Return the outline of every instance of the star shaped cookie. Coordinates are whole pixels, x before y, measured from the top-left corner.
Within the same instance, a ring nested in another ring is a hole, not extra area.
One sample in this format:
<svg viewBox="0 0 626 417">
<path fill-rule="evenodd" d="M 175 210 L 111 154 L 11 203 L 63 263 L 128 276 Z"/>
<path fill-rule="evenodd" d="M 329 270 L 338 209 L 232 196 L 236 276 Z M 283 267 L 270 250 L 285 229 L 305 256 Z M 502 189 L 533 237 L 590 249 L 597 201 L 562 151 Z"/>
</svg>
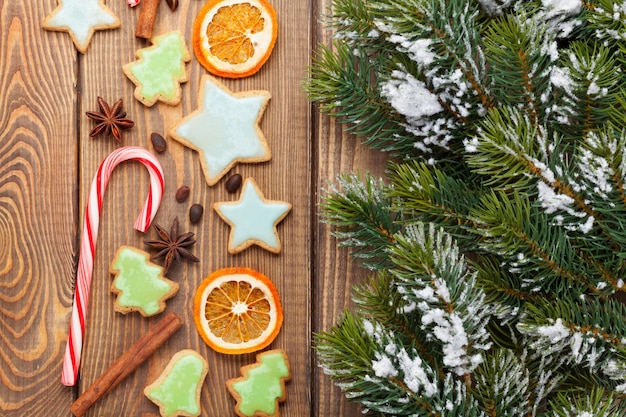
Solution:
<svg viewBox="0 0 626 417">
<path fill-rule="evenodd" d="M 84 54 L 88 47 L 93 33 L 97 30 L 112 29 L 120 26 L 121 22 L 105 4 L 103 0 L 58 0 L 58 6 L 52 13 L 45 18 L 42 25 L 44 29 L 52 31 L 63 31 L 69 33 L 77 50 Z"/>
<path fill-rule="evenodd" d="M 259 126 L 260 120 L 271 96 L 269 92 L 261 90 L 233 93 L 221 83 L 211 76 L 205 75 L 201 82 L 201 91 L 199 97 L 199 108 L 181 121 L 170 130 L 170 136 L 184 145 L 198 152 L 203 172 L 209 185 L 214 185 L 237 163 L 251 163 L 269 161 L 271 154 L 265 137 Z"/>
<path fill-rule="evenodd" d="M 214 203 L 213 207 L 219 216 L 231 227 L 228 245 L 228 251 L 233 254 L 238 253 L 255 244 L 273 253 L 279 253 L 281 249 L 281 244 L 278 237 L 276 226 L 288 214 L 292 207 L 288 202 L 266 200 L 253 179 L 247 178 L 244 183 L 240 200 L 233 202 L 222 202 Z"/>
</svg>

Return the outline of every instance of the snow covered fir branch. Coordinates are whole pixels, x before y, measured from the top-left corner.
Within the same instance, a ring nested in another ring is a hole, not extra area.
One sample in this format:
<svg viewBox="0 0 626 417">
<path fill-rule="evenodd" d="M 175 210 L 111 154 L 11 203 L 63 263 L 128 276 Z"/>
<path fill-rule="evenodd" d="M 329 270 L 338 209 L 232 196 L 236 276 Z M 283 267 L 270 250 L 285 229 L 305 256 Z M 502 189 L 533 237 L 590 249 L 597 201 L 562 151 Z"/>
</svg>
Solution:
<svg viewBox="0 0 626 417">
<path fill-rule="evenodd" d="M 331 186 L 322 203 L 322 218 L 334 227 L 337 238 L 371 272 L 354 291 L 355 308 L 345 312 L 333 328 L 317 336 L 316 348 L 321 366 L 346 393 L 374 416 L 626 416 L 626 306 L 617 299 L 626 289 L 626 25 L 626 1 L 600 0 L 334 0 L 328 23 L 335 33 L 332 46 L 320 46 L 305 87 L 311 99 L 370 147 L 390 152 L 385 179 L 345 173 Z"/>
</svg>

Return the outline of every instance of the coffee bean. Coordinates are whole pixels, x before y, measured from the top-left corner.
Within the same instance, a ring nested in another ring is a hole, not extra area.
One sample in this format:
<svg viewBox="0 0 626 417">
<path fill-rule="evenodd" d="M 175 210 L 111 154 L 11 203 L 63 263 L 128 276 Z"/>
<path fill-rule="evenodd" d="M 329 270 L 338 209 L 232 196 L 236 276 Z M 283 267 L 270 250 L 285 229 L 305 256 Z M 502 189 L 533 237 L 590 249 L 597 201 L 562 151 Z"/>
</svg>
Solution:
<svg viewBox="0 0 626 417">
<path fill-rule="evenodd" d="M 230 193 L 233 193 L 237 191 L 241 185 L 242 181 L 242 176 L 239 174 L 235 174 L 231 176 L 230 176 L 226 182 L 225 185 L 226 190 Z"/>
<path fill-rule="evenodd" d="M 178 6 L 178 0 L 166 0 L 166 2 L 173 13 L 177 8 Z"/>
<path fill-rule="evenodd" d="M 156 152 L 161 153 L 163 153 L 166 149 L 166 142 L 162 135 L 158 133 L 155 132 L 151 134 L 151 141 L 154 148 Z"/>
<path fill-rule="evenodd" d="M 190 208 L 189 213 L 189 217 L 191 224 L 195 224 L 199 222 L 203 214 L 203 206 L 199 204 L 193 204 Z"/>
<path fill-rule="evenodd" d="M 176 192 L 175 196 L 176 200 L 180 203 L 186 201 L 189 196 L 190 192 L 190 190 L 188 186 L 181 186 Z"/>
</svg>

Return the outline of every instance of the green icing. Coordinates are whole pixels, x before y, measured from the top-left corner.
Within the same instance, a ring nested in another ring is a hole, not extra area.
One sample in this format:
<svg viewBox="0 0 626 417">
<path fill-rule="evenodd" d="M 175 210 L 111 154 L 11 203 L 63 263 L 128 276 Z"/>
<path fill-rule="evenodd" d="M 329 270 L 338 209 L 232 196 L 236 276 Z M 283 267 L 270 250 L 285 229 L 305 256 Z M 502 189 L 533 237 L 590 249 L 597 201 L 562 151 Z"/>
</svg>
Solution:
<svg viewBox="0 0 626 417">
<path fill-rule="evenodd" d="M 174 283 L 162 277 L 163 268 L 148 261 L 144 253 L 129 247 L 121 247 L 111 268 L 118 272 L 112 286 L 118 291 L 117 303 L 120 307 L 137 309 L 147 316 L 154 315 L 162 309 L 158 301 L 174 290 Z"/>
<path fill-rule="evenodd" d="M 164 416 L 173 416 L 183 412 L 196 416 L 200 415 L 199 389 L 203 382 L 206 374 L 206 363 L 204 359 L 194 351 L 187 350 L 178 353 L 172 359 L 164 372 L 165 376 L 160 384 L 156 385 L 151 385 L 146 388 L 145 393 L 148 398 L 159 405 Z"/>
<path fill-rule="evenodd" d="M 233 390 L 237 392 L 241 398 L 239 405 L 239 411 L 248 416 L 253 416 L 256 412 L 260 412 L 270 415 L 275 414 L 278 399 L 284 396 L 283 386 L 281 382 L 282 379 L 289 377 L 289 366 L 282 352 L 273 352 L 260 355 L 260 364 L 248 370 L 247 377 L 232 384 Z"/>
<path fill-rule="evenodd" d="M 138 51 L 139 61 L 129 66 L 129 70 L 141 84 L 140 89 L 140 94 L 150 101 L 156 100 L 159 95 L 171 100 L 175 97 L 179 88 L 179 79 L 185 78 L 185 59 L 188 55 L 183 39 L 178 32 L 172 32 L 155 38 L 153 47 L 148 48 Z"/>
</svg>

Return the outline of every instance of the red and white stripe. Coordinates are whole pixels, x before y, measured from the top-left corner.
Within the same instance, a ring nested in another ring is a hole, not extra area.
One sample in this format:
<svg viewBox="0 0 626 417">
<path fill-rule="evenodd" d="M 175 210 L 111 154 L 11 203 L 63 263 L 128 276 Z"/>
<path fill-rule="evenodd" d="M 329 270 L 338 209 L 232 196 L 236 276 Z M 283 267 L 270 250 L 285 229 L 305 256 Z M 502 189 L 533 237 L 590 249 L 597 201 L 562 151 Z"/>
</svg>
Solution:
<svg viewBox="0 0 626 417">
<path fill-rule="evenodd" d="M 86 315 L 88 303 L 99 222 L 104 194 L 110 177 L 115 167 L 125 161 L 132 160 L 141 162 L 148 169 L 150 176 L 150 190 L 141 212 L 134 225 L 135 229 L 142 232 L 147 231 L 159 207 L 164 189 L 164 177 L 162 168 L 155 156 L 145 149 L 139 147 L 130 146 L 119 148 L 108 155 L 101 164 L 93 180 L 86 209 L 82 235 L 72 313 L 68 340 L 65 353 L 61 380 L 62 384 L 69 386 L 75 385 L 81 356 Z"/>
<path fill-rule="evenodd" d="M 137 6 L 140 2 L 140 0 L 127 0 L 127 2 L 129 6 L 129 7 L 133 7 Z"/>
</svg>

